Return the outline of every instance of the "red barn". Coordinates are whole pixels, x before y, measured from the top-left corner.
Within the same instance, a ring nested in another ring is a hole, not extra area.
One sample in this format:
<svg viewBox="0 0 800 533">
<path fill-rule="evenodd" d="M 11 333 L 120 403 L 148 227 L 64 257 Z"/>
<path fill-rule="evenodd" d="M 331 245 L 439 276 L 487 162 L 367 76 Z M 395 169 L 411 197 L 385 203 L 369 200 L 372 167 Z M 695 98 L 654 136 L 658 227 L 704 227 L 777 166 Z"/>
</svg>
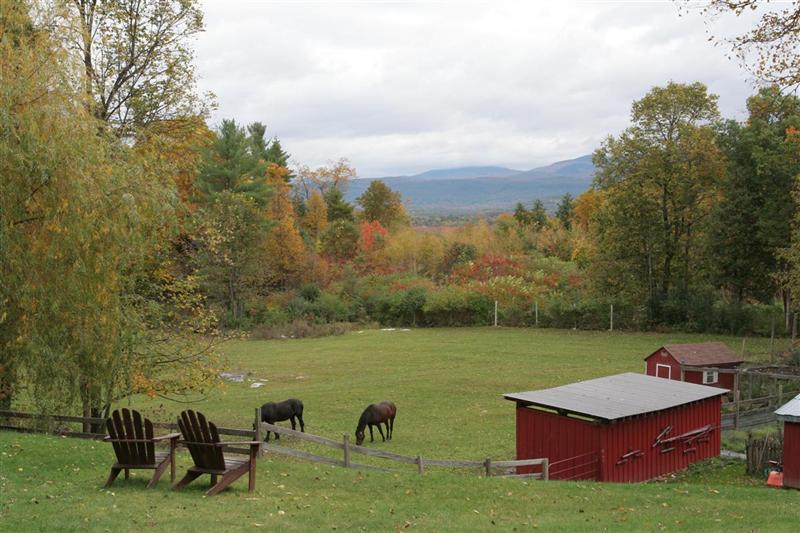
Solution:
<svg viewBox="0 0 800 533">
<path fill-rule="evenodd" d="M 744 360 L 722 342 L 707 342 L 692 344 L 672 344 L 663 346 L 645 358 L 647 375 L 676 380 L 681 380 L 681 365 L 694 367 L 735 368 L 743 364 Z M 690 383 L 702 384 L 734 390 L 734 382 L 735 378 L 733 373 L 721 373 L 713 371 L 685 370 L 683 380 Z"/>
<path fill-rule="evenodd" d="M 784 425 L 783 460 L 783 486 L 800 489 L 800 394 L 792 400 L 775 411 L 778 420 L 783 421 Z"/>
<path fill-rule="evenodd" d="M 592 479 L 602 481 L 629 482 L 645 481 L 687 467 L 690 463 L 720 455 L 721 396 L 728 392 L 723 389 L 658 378 L 634 373 L 624 373 L 543 390 L 505 394 L 506 399 L 516 402 L 516 435 L 517 459 L 549 458 L 549 479 Z M 532 470 L 520 468 L 519 474 Z"/>
</svg>

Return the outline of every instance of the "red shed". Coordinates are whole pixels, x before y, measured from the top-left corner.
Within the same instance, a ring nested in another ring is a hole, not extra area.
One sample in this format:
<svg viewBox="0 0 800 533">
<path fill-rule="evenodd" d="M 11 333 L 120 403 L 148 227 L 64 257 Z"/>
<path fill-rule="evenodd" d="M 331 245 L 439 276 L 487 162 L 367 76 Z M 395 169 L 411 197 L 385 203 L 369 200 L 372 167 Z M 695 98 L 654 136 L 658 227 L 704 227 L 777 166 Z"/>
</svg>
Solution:
<svg viewBox="0 0 800 533">
<path fill-rule="evenodd" d="M 690 463 L 720 455 L 721 396 L 728 391 L 719 388 L 693 384 L 634 373 L 624 373 L 543 390 L 505 394 L 505 398 L 516 402 L 516 435 L 517 459 L 549 458 L 551 479 L 593 479 L 602 481 L 635 482 L 648 480 L 687 467 Z M 521 468 L 519 474 L 531 471 Z"/>
<path fill-rule="evenodd" d="M 665 345 L 645 358 L 647 375 L 676 380 L 681 380 L 681 365 L 697 367 L 735 368 L 744 363 L 743 359 L 722 342 L 707 342 L 691 344 L 675 344 Z M 683 381 L 730 389 L 734 389 L 734 373 L 721 373 L 713 371 L 685 370 Z"/>
<path fill-rule="evenodd" d="M 775 411 L 778 420 L 783 421 L 784 425 L 783 460 L 783 484 L 785 487 L 800 488 L 800 394 L 792 400 Z"/>
</svg>

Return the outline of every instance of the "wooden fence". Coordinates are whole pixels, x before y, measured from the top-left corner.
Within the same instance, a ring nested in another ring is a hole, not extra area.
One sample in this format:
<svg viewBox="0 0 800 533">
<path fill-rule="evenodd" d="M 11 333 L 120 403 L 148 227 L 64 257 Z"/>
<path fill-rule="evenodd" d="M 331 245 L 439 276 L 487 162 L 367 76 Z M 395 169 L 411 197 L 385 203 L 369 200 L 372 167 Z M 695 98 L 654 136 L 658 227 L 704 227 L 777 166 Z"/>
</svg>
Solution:
<svg viewBox="0 0 800 533">
<path fill-rule="evenodd" d="M 776 463 L 782 463 L 783 459 L 783 437 L 781 433 L 771 435 L 767 435 L 763 437 L 755 437 L 749 434 L 746 444 L 747 473 L 751 475 L 763 476 L 765 471 Z"/>
<path fill-rule="evenodd" d="M 458 468 L 479 470 L 489 477 L 499 469 L 502 476 L 525 477 L 545 480 L 549 479 L 549 462 L 547 458 L 519 460 L 493 460 L 489 458 L 481 461 L 432 459 L 419 456 L 413 457 L 352 444 L 346 434 L 341 441 L 261 422 L 257 408 L 255 430 L 217 427 L 219 435 L 253 438 L 261 443 L 264 429 L 278 434 L 292 437 L 341 451 L 341 459 L 319 455 L 305 451 L 291 448 L 274 443 L 263 442 L 261 448 L 262 453 L 274 453 L 314 462 L 349 468 L 382 471 L 386 469 L 371 465 L 354 462 L 352 458 L 354 454 L 380 458 L 392 462 L 415 465 L 417 472 L 421 474 L 429 467 Z M 105 424 L 105 419 L 62 415 L 52 415 L 0 410 L 0 430 L 8 430 L 21 432 L 43 433 L 91 439 L 103 439 L 106 434 L 79 432 L 60 427 L 55 423 Z M 153 422 L 155 428 L 170 430 L 178 430 L 177 423 Z M 9 425 L 6 420 L 21 419 L 35 421 L 34 426 Z M 516 474 L 516 468 L 539 466 L 541 472 L 526 474 Z M 249 450 L 245 448 L 227 447 L 226 452 L 248 454 Z"/>
</svg>

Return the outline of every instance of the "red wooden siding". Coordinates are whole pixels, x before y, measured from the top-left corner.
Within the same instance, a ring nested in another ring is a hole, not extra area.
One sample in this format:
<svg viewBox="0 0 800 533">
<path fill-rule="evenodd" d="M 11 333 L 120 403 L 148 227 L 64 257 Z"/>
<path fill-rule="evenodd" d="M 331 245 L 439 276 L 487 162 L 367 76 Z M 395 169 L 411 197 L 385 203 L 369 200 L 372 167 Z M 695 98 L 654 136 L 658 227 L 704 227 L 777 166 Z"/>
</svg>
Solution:
<svg viewBox="0 0 800 533">
<path fill-rule="evenodd" d="M 787 420 L 784 424 L 784 438 L 783 461 L 784 475 L 783 482 L 785 487 L 800 488 L 800 423 L 788 422 Z"/>
<path fill-rule="evenodd" d="M 663 377 L 663 369 L 657 367 L 666 365 L 670 368 L 671 374 L 670 379 L 676 380 L 680 380 L 681 374 L 680 365 L 666 350 L 662 349 L 646 358 L 646 374 L 649 375 L 659 377 Z"/>
<path fill-rule="evenodd" d="M 577 457 L 596 453 L 600 446 L 600 426 L 593 423 L 536 409 L 518 406 L 516 410 L 517 430 L 517 459 L 523 459 L 547 457 L 551 464 L 560 463 L 551 468 L 550 479 L 576 479 L 574 468 L 581 466 L 582 462 L 572 459 Z M 528 473 L 531 471 L 520 468 L 518 473 Z M 594 479 L 595 475 L 588 475 L 585 479 Z"/>
<path fill-rule="evenodd" d="M 690 463 L 720 455 L 720 417 L 721 400 L 719 396 L 666 410 L 629 418 L 613 423 L 602 423 L 568 417 L 532 408 L 517 406 L 517 459 L 546 457 L 551 461 L 551 479 L 597 479 L 602 481 L 631 482 L 645 481 L 687 467 Z M 670 425 L 671 429 L 662 439 L 669 439 L 708 425 L 713 429 L 701 442 L 687 443 L 681 440 L 665 445 L 657 443 L 658 436 Z M 591 463 L 596 457 L 600 462 L 597 468 L 592 468 Z"/>
</svg>

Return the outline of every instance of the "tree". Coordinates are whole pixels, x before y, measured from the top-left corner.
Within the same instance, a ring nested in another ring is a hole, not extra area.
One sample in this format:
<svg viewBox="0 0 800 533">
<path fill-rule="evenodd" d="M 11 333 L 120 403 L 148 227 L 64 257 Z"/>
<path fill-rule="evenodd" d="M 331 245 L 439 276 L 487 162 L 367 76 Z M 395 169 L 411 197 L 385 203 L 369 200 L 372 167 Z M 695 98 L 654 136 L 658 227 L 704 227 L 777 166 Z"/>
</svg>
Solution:
<svg viewBox="0 0 800 533">
<path fill-rule="evenodd" d="M 306 166 L 300 166 L 297 170 L 297 189 L 300 195 L 307 201 L 314 190 L 318 190 L 325 198 L 332 190 L 337 189 L 341 192 L 345 190 L 349 181 L 357 177 L 357 173 L 346 158 L 342 158 L 334 163 L 314 169 Z"/>
<path fill-rule="evenodd" d="M 454 242 L 445 250 L 440 267 L 440 272 L 444 274 L 449 274 L 456 266 L 468 263 L 475 260 L 478 256 L 478 251 L 475 245 L 467 243 Z"/>
<path fill-rule="evenodd" d="M 87 104 L 92 114 L 120 137 L 131 137 L 139 129 L 161 121 L 191 116 L 205 116 L 212 96 L 197 94 L 195 70 L 191 41 L 203 28 L 202 10 L 195 0 L 68 0 L 69 10 L 62 33 L 71 43 L 83 68 L 83 75 L 79 83 L 87 96 Z"/>
<path fill-rule="evenodd" d="M 797 87 L 800 83 L 800 56 L 797 52 L 800 47 L 800 4 L 791 3 L 783 9 L 777 11 L 767 7 L 768 0 L 710 0 L 702 12 L 709 18 L 715 18 L 721 15 L 732 14 L 738 17 L 744 13 L 753 13 L 766 6 L 755 27 L 749 31 L 732 38 L 711 37 L 713 39 L 727 43 L 740 61 L 746 67 L 762 82 L 785 88 Z"/>
<path fill-rule="evenodd" d="M 346 201 L 345 201 L 342 193 L 339 188 L 333 187 L 324 195 L 325 199 L 328 218 L 329 222 L 333 222 L 343 220 L 353 222 L 355 221 L 353 205 Z"/>
<path fill-rule="evenodd" d="M 211 202 L 220 192 L 229 192 L 242 195 L 254 201 L 259 206 L 266 206 L 271 190 L 266 181 L 266 165 L 261 156 L 259 143 L 264 138 L 259 136 L 259 122 L 249 125 L 250 135 L 233 120 L 224 119 L 217 131 L 215 138 L 201 166 L 197 182 L 198 189 L 206 202 Z"/>
<path fill-rule="evenodd" d="M 405 211 L 400 193 L 392 190 L 382 180 L 373 180 L 368 187 L 356 201 L 362 207 L 361 218 L 367 222 L 378 221 L 384 228 L 389 228 L 397 224 L 403 224 L 408 222 L 408 218 Z"/>
<path fill-rule="evenodd" d="M 333 220 L 323 235 L 321 244 L 323 254 L 333 260 L 338 261 L 343 261 L 351 259 L 358 253 L 359 231 L 354 222 L 346 219 Z"/>
<path fill-rule="evenodd" d="M 632 106 L 632 125 L 617 138 L 609 137 L 595 153 L 593 159 L 596 166 L 595 187 L 603 192 L 604 200 L 593 224 L 598 253 L 594 268 L 594 280 L 609 293 L 626 291 L 639 302 L 648 304 L 651 318 L 658 318 L 659 306 L 673 295 L 674 288 L 685 299 L 694 278 L 699 274 L 699 239 L 711 205 L 718 195 L 718 184 L 724 172 L 724 159 L 716 144 L 712 123 L 719 118 L 715 95 L 708 94 L 705 86 L 699 83 L 688 85 L 671 83 L 664 87 L 656 87 Z"/>
<path fill-rule="evenodd" d="M 295 177 L 290 170 L 288 164 L 290 155 L 282 149 L 279 139 L 276 136 L 269 140 L 266 139 L 266 126 L 260 122 L 255 122 L 247 126 L 253 154 L 264 163 L 268 164 L 272 163 L 287 169 L 282 178 L 288 183 Z"/>
<path fill-rule="evenodd" d="M 75 93 L 63 48 L 48 32 L 50 20 L 35 25 L 28 16 L 28 6 L 21 2 L 0 2 L 0 133 L 0 271 L 3 281 L 0 293 L 0 382 L 8 406 L 17 370 L 24 371 L 30 397 L 42 409 L 72 408 L 77 402 L 85 416 L 104 416 L 113 402 L 142 391 L 139 378 L 147 376 L 155 394 L 179 393 L 204 387 L 215 373 L 206 351 L 197 351 L 190 335 L 177 337 L 174 328 L 193 323 L 192 330 L 210 332 L 192 319 L 203 314 L 202 302 L 190 296 L 190 282 L 182 288 L 158 278 L 151 262 L 173 235 L 177 194 L 171 166 L 164 165 L 149 149 L 136 149 L 104 133 L 100 123 L 87 112 L 82 93 Z"/>
<path fill-rule="evenodd" d="M 285 179 L 287 169 L 274 163 L 270 163 L 268 181 L 274 192 L 267 209 L 267 216 L 272 226 L 268 233 L 266 240 L 266 262 L 268 266 L 268 276 L 272 282 L 284 287 L 296 283 L 305 267 L 306 252 L 304 243 L 298 229 L 292 203 L 289 197 L 289 186 Z"/>
<path fill-rule="evenodd" d="M 569 230 L 571 227 L 574 204 L 575 201 L 573 197 L 570 193 L 565 193 L 562 197 L 556 211 L 556 217 L 562 224 L 565 229 Z"/>
<path fill-rule="evenodd" d="M 318 244 L 321 237 L 328 225 L 328 217 L 327 206 L 324 199 L 319 191 L 315 191 L 311 194 L 306 207 L 306 211 L 303 217 L 303 225 L 305 229 L 311 236 L 315 244 Z"/>
</svg>

